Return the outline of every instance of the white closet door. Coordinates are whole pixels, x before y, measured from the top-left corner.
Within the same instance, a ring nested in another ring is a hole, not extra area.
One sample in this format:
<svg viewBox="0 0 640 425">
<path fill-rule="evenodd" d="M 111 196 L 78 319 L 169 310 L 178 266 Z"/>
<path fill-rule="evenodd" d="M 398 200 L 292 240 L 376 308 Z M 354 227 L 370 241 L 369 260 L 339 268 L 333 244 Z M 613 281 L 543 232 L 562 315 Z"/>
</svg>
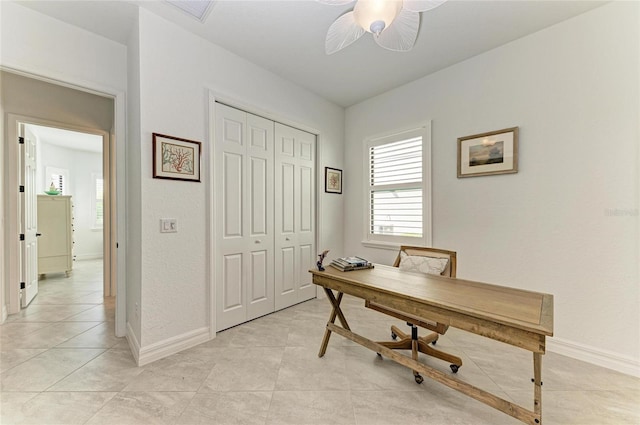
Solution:
<svg viewBox="0 0 640 425">
<path fill-rule="evenodd" d="M 275 161 L 276 165 L 275 180 L 275 215 L 276 219 L 275 230 L 275 309 L 278 310 L 315 297 L 315 287 L 312 283 L 309 271 L 315 260 L 315 175 L 314 171 L 315 135 L 277 123 L 275 123 Z"/>
<path fill-rule="evenodd" d="M 272 121 L 247 113 L 248 154 L 247 159 L 248 186 L 245 192 L 248 194 L 246 201 L 247 225 L 249 231 L 247 245 L 248 260 L 247 293 L 248 297 L 247 302 L 248 307 L 247 321 L 274 311 L 274 259 L 273 255 L 274 239 L 274 183 L 274 130 Z"/>
<path fill-rule="evenodd" d="M 216 104 L 215 131 L 216 251 L 215 266 L 217 330 L 221 330 L 274 311 L 273 246 L 273 122 L 221 104 Z"/>
</svg>

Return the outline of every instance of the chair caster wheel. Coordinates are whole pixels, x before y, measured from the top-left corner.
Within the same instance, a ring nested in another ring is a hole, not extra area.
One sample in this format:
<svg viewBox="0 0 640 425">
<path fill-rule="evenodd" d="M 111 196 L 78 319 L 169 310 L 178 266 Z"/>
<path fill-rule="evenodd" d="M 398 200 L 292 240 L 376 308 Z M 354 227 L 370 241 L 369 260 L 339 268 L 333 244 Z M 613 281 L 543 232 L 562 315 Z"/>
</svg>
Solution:
<svg viewBox="0 0 640 425">
<path fill-rule="evenodd" d="M 459 366 L 454 364 L 451 364 L 450 367 L 453 373 L 457 373 L 459 369 Z"/>
<path fill-rule="evenodd" d="M 391 332 L 391 338 L 394 340 L 396 340 L 398 336 L 393 332 Z"/>
<path fill-rule="evenodd" d="M 424 379 L 421 375 L 417 374 L 414 377 L 417 384 L 421 384 L 424 380 Z"/>
</svg>

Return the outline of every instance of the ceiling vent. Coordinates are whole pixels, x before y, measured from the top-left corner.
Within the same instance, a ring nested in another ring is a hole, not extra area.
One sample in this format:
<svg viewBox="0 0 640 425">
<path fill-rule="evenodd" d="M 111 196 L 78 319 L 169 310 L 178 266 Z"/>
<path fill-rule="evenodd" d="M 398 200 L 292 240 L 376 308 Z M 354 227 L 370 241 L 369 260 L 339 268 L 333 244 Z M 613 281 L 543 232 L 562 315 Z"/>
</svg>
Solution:
<svg viewBox="0 0 640 425">
<path fill-rule="evenodd" d="M 203 23 L 206 19 L 215 2 L 210 0 L 165 0 L 169 3 L 178 8 L 189 15 L 197 19 Z"/>
</svg>

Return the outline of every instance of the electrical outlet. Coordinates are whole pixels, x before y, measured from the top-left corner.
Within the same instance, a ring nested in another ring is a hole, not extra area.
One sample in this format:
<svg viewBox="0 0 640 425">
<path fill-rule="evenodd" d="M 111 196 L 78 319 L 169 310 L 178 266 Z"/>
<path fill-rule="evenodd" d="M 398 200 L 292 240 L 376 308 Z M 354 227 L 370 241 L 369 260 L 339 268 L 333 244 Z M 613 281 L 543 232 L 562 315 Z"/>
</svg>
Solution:
<svg viewBox="0 0 640 425">
<path fill-rule="evenodd" d="M 167 218 L 163 219 L 160 219 L 160 232 L 163 233 L 170 233 L 177 232 L 177 219 L 173 218 Z"/>
</svg>

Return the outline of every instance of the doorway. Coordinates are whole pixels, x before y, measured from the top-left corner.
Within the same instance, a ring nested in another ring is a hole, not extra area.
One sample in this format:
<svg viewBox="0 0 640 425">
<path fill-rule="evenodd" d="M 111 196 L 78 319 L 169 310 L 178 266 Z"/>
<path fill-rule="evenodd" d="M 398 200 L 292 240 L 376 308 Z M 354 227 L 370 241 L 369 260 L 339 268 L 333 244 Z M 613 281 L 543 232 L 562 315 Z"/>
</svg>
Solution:
<svg viewBox="0 0 640 425">
<path fill-rule="evenodd" d="M 52 127 L 30 124 L 26 124 L 24 129 L 25 139 L 34 139 L 36 150 L 36 168 L 35 185 L 37 213 L 38 245 L 37 272 L 40 281 L 64 272 L 67 277 L 77 269 L 92 270 L 92 281 L 99 279 L 102 283 L 102 295 L 110 296 L 110 287 L 104 279 L 103 269 L 108 267 L 104 262 L 104 201 L 103 148 L 105 135 L 87 133 Z M 93 266 L 87 267 L 89 261 Z M 56 204 L 62 207 L 55 208 Z"/>
<path fill-rule="evenodd" d="M 21 288 L 10 287 L 9 309 L 15 313 L 19 306 L 26 309 L 38 293 L 39 281 L 47 278 L 60 279 L 60 273 L 69 278 L 78 262 L 92 261 L 93 281 L 99 278 L 102 288 L 101 297 L 115 297 L 115 291 L 110 272 L 112 268 L 109 233 L 111 212 L 109 198 L 110 165 L 109 133 L 96 129 L 82 129 L 68 125 L 43 121 L 34 118 L 13 116 L 9 114 L 10 135 L 12 129 L 16 129 L 20 141 L 18 173 L 21 177 L 18 221 L 21 225 L 20 233 L 25 235 L 18 256 Z M 35 226 L 24 226 L 32 221 L 32 217 L 37 217 Z M 30 229 L 37 237 L 29 237 Z"/>
<path fill-rule="evenodd" d="M 0 69 L 3 85 L 0 95 L 2 107 L 4 135 L 7 141 L 3 148 L 4 165 L 2 169 L 5 219 L 3 261 L 7 267 L 4 271 L 3 306 L 2 319 L 7 320 L 10 315 L 20 312 L 19 239 L 21 194 L 19 190 L 18 156 L 19 148 L 18 140 L 19 122 L 103 135 L 103 155 L 104 197 L 103 201 L 104 227 L 103 231 L 104 281 L 108 283 L 104 288 L 104 295 L 115 297 L 117 288 L 115 331 L 118 336 L 126 335 L 125 274 L 125 246 L 118 249 L 118 239 L 124 240 L 125 196 L 124 126 L 125 118 L 125 105 L 124 92 L 104 91 L 102 87 L 88 87 L 55 81 L 42 77 Z M 116 174 L 120 177 L 116 188 Z M 116 204 L 116 193 L 120 195 Z"/>
</svg>

